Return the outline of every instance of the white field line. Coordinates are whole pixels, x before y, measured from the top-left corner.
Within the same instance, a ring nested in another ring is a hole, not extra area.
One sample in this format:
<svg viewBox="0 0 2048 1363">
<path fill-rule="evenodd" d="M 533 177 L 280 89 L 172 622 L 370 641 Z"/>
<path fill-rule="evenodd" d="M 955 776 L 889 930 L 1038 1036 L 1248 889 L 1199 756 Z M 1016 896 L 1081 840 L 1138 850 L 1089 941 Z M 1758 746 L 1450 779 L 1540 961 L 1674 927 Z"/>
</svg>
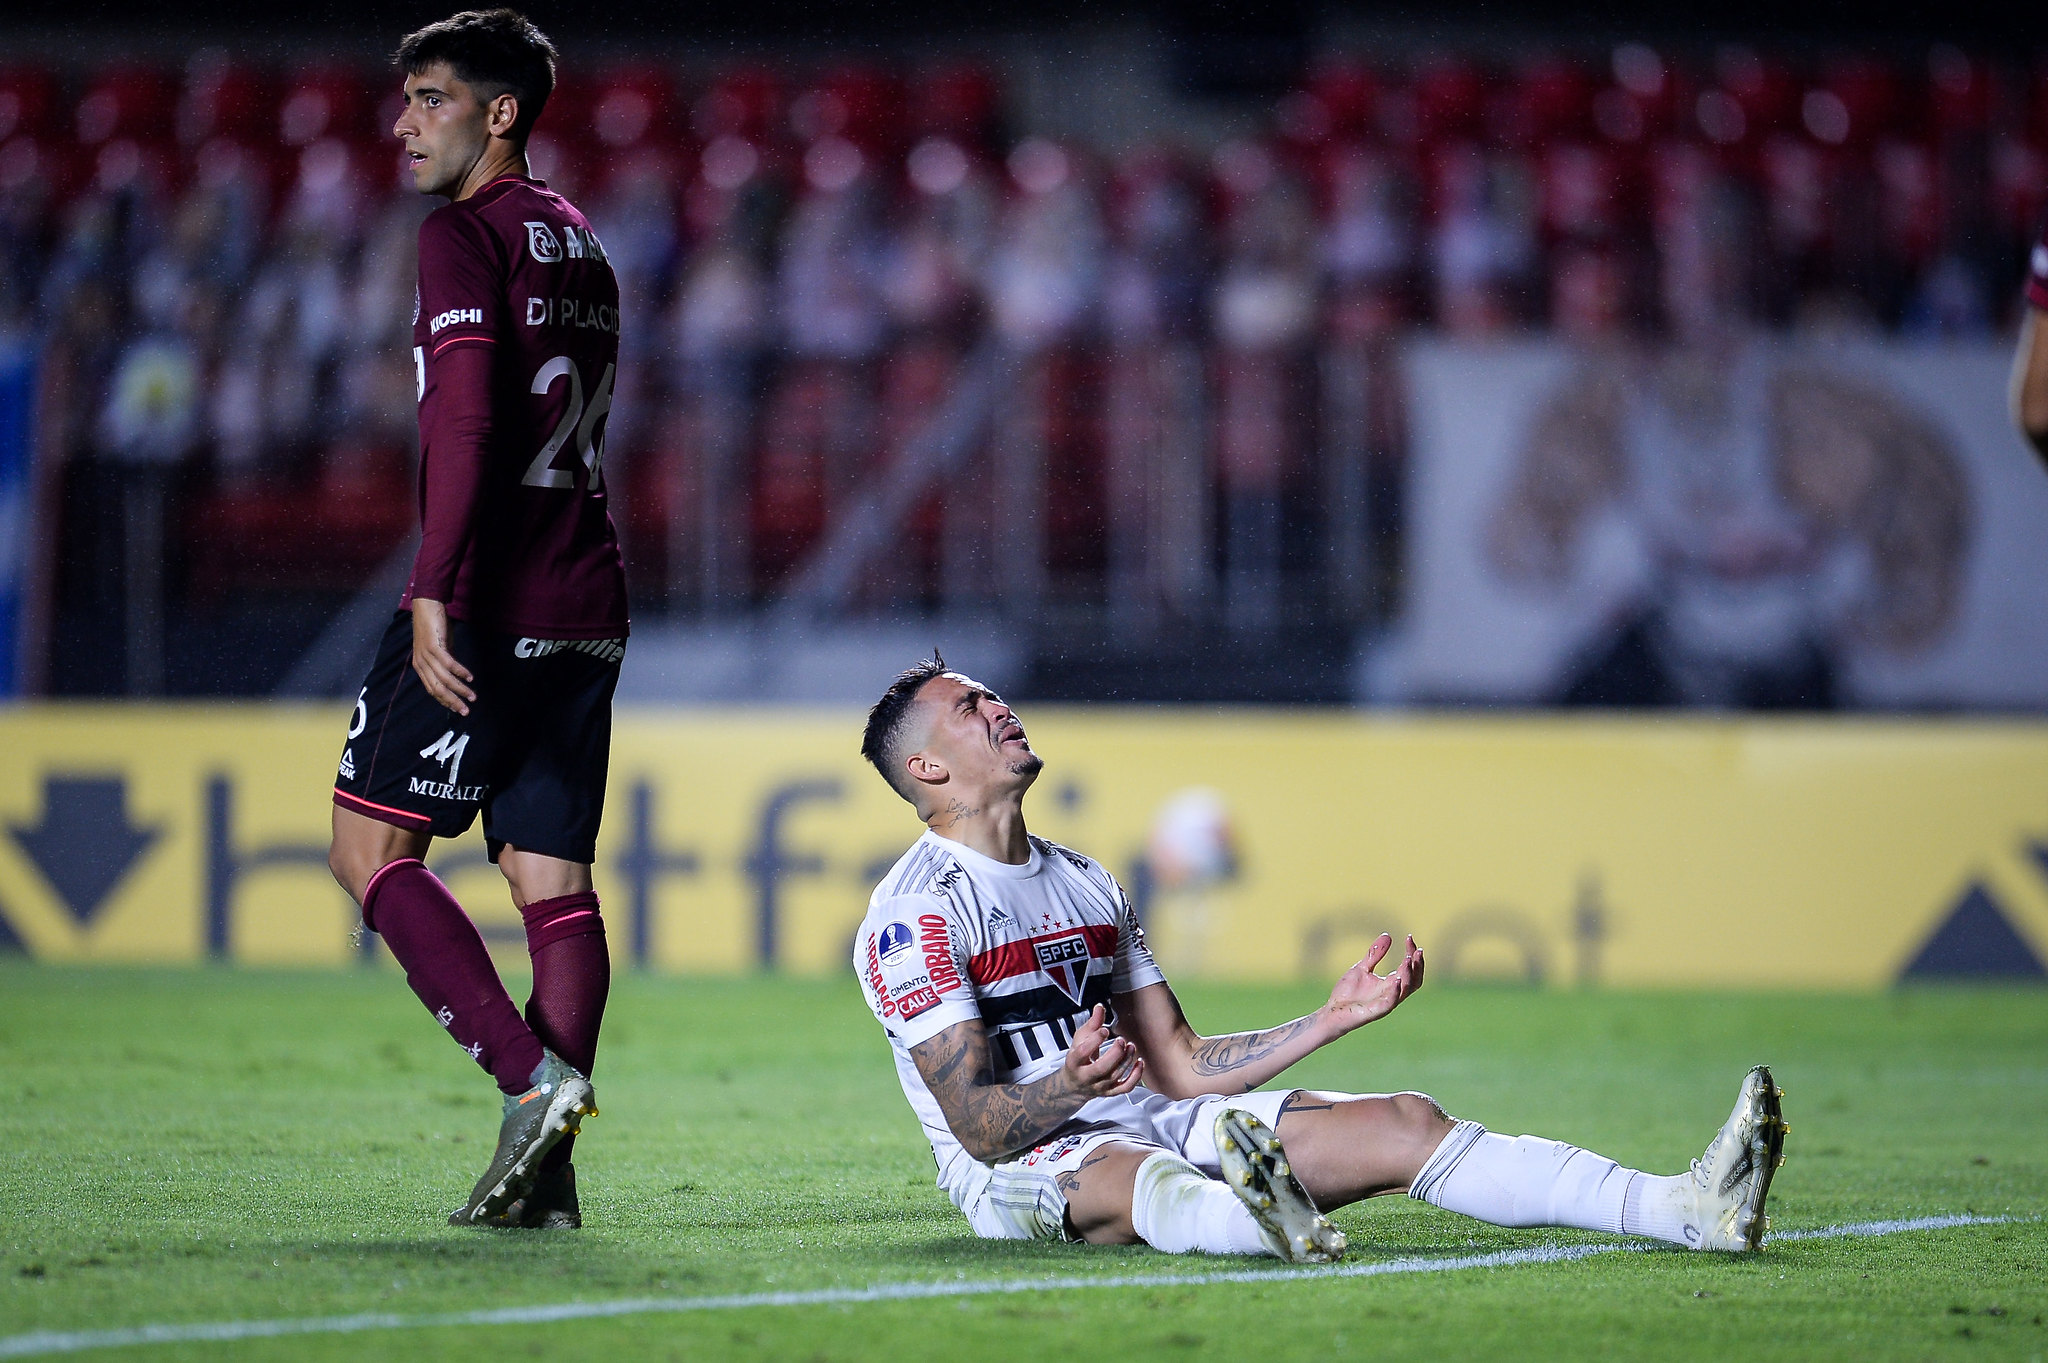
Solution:
<svg viewBox="0 0 2048 1363">
<path fill-rule="evenodd" d="M 1110 1276 L 907 1282 L 863 1287 L 689 1297 L 639 1298 L 421 1315 L 371 1313 L 329 1317 L 151 1325 L 99 1331 L 43 1331 L 0 1337 L 0 1358 L 20 1358 L 135 1345 L 230 1341 L 317 1334 L 350 1334 L 370 1331 L 551 1323 L 570 1320 L 752 1308 L 833 1305 L 1087 1289 L 1165 1287 L 1310 1281 L 1511 1267 L 1573 1261 L 1606 1254 L 1661 1248 L 1645 1242 L 1599 1242 L 1568 1245 L 1548 1245 L 1458 1257 L 1419 1257 L 1294 1269 L 1271 1268 Z M 1903 1232 L 2005 1223 L 2015 1219 L 2003 1216 L 1948 1215 L 1846 1224 L 1773 1233 L 1771 1242 L 1886 1236 Z"/>
</svg>

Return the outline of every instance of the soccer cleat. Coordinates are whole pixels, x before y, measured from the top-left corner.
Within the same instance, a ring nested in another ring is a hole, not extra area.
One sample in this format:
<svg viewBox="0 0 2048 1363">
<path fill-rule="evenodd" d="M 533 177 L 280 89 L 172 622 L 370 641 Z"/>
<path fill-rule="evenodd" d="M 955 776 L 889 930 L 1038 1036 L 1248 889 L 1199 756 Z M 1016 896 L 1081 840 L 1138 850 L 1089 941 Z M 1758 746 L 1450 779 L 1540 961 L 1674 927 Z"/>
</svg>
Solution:
<svg viewBox="0 0 2048 1363">
<path fill-rule="evenodd" d="M 1687 1219 L 1688 1240 L 1696 1231 L 1695 1249 L 1737 1252 L 1761 1249 L 1769 1224 L 1764 1208 L 1774 1174 L 1783 1161 L 1784 1137 L 1789 1128 L 1783 1119 L 1779 1100 L 1782 1096 L 1766 1066 L 1756 1066 L 1747 1074 L 1730 1117 L 1685 1178 L 1693 1200 L 1693 1212 Z"/>
<path fill-rule="evenodd" d="M 582 1225 L 573 1164 L 564 1164 L 557 1169 L 537 1173 L 530 1191 L 510 1204 L 498 1216 L 474 1223 L 500 1229 L 536 1229 L 541 1230 L 580 1229 Z"/>
<path fill-rule="evenodd" d="M 532 1189 L 540 1160 L 563 1136 L 577 1133 L 584 1117 L 596 1114 L 593 1090 L 587 1078 L 550 1051 L 544 1051 L 544 1060 L 535 1073 L 533 1086 L 522 1094 L 505 1096 L 500 1135 L 492 1163 L 476 1184 L 466 1205 L 449 1216 L 451 1225 L 487 1226 L 497 1224 L 508 1208 Z"/>
<path fill-rule="evenodd" d="M 1347 1239 L 1319 1211 L 1307 1192 L 1293 1175 L 1278 1136 L 1251 1112 L 1227 1106 L 1215 1121 L 1215 1137 L 1223 1178 L 1254 1216 L 1267 1247 L 1280 1259 L 1295 1263 L 1328 1263 L 1342 1256 Z"/>
</svg>

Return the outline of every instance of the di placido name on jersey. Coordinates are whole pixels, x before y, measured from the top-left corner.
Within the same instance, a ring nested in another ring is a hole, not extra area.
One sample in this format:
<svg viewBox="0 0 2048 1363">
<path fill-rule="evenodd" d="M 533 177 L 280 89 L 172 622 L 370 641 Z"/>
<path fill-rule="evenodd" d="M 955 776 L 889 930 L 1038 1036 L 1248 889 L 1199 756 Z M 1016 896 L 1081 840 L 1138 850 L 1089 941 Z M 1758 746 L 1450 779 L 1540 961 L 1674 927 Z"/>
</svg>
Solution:
<svg viewBox="0 0 2048 1363">
<path fill-rule="evenodd" d="M 615 307 L 601 303 L 593 303 L 572 297 L 548 298 L 528 296 L 523 320 L 528 327 L 557 326 L 591 329 L 617 335 L 620 329 L 619 310 Z"/>
</svg>

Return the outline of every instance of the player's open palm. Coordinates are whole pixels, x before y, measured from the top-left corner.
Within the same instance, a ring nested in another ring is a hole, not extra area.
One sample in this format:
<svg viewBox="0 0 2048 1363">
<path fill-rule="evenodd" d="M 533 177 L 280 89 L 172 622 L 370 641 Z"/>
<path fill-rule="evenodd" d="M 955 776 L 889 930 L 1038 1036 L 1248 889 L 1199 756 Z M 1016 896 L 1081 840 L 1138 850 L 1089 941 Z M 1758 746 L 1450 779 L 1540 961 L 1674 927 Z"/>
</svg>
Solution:
<svg viewBox="0 0 2048 1363">
<path fill-rule="evenodd" d="M 1392 951 L 1393 940 L 1390 934 L 1382 934 L 1372 945 L 1366 956 L 1345 973 L 1333 988 L 1328 1007 L 1332 1016 L 1348 1030 L 1385 1016 L 1423 984 L 1424 958 L 1412 935 L 1407 937 L 1400 961 L 1390 973 L 1381 975 L 1375 969 Z"/>
<path fill-rule="evenodd" d="M 1144 1064 L 1132 1042 L 1124 1038 L 1112 1037 L 1104 1008 L 1097 1004 L 1076 1034 L 1064 1062 L 1066 1077 L 1075 1090 L 1093 1097 L 1117 1096 L 1129 1092 L 1138 1085 Z"/>
</svg>

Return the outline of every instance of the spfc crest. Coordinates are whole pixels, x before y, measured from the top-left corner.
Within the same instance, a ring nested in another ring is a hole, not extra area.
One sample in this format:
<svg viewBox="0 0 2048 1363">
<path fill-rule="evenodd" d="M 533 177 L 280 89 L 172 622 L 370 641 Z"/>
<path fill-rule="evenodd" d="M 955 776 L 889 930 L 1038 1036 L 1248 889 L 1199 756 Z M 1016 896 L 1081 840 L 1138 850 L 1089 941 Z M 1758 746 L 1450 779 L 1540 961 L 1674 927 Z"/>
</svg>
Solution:
<svg viewBox="0 0 2048 1363">
<path fill-rule="evenodd" d="M 1061 936 L 1034 941 L 1034 946 L 1039 966 L 1078 1008 L 1082 1003 L 1091 955 L 1085 934 L 1077 930 Z"/>
</svg>

